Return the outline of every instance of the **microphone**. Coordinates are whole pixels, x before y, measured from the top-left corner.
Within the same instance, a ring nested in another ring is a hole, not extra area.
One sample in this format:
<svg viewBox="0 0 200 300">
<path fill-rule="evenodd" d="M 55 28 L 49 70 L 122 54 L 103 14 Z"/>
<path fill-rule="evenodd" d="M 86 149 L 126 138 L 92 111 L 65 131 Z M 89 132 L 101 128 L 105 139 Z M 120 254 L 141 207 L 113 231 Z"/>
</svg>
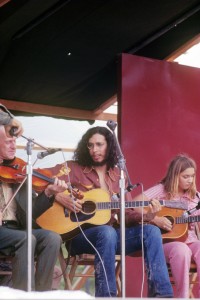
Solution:
<svg viewBox="0 0 200 300">
<path fill-rule="evenodd" d="M 37 154 L 37 158 L 39 159 L 42 159 L 47 156 L 55 153 L 62 150 L 61 148 L 50 148 L 46 151 L 40 152 Z"/>
<path fill-rule="evenodd" d="M 126 190 L 125 188 L 125 193 L 129 192 L 134 189 L 141 185 L 141 183 L 137 183 L 135 184 L 130 186 L 130 184 L 127 188 Z M 115 193 L 117 194 L 113 194 L 111 197 L 112 201 L 118 201 L 120 198 L 120 193 Z"/>
<path fill-rule="evenodd" d="M 113 131 L 114 131 L 117 125 L 117 123 L 111 120 L 108 120 L 107 122 L 107 126 Z"/>
<path fill-rule="evenodd" d="M 195 212 L 200 209 L 200 200 L 197 205 L 198 206 L 196 206 L 193 208 L 184 212 L 183 215 L 183 217 L 188 218 L 189 216 L 190 215 L 194 213 Z"/>
<path fill-rule="evenodd" d="M 127 190 L 129 192 L 141 185 L 141 183 L 137 183 L 133 185 L 131 184 L 128 185 Z"/>
</svg>

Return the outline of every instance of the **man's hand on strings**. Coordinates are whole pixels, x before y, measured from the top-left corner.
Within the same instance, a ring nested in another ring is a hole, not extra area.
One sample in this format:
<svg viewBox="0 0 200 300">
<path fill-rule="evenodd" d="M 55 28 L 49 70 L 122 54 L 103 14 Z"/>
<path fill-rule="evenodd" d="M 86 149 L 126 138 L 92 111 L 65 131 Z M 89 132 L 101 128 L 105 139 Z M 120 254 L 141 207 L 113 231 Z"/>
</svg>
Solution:
<svg viewBox="0 0 200 300">
<path fill-rule="evenodd" d="M 63 192 L 56 195 L 56 201 L 62 205 L 66 208 L 73 212 L 77 212 L 81 211 L 82 207 L 82 205 L 84 202 L 83 200 L 77 199 L 72 195 L 68 192 Z"/>
</svg>

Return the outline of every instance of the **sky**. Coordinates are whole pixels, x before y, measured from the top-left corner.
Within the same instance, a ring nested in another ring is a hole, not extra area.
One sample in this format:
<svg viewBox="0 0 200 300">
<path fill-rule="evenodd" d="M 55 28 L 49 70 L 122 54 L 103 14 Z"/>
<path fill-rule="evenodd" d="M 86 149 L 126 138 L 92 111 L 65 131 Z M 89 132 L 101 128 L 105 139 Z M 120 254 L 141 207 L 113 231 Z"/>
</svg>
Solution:
<svg viewBox="0 0 200 300">
<path fill-rule="evenodd" d="M 184 53 L 175 59 L 174 61 L 179 63 L 180 64 L 186 65 L 194 67 L 196 67 L 200 68 L 200 42 L 192 47 Z"/>
</svg>

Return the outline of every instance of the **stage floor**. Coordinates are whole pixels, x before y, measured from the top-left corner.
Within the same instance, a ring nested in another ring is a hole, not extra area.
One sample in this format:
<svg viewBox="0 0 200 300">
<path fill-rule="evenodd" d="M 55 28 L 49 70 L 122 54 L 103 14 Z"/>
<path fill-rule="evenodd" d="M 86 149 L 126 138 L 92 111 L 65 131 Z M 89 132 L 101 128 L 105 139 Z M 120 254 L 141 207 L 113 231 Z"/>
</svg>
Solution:
<svg viewBox="0 0 200 300">
<path fill-rule="evenodd" d="M 4 300 L 9 299 L 41 299 L 43 300 L 48 299 L 53 300 L 68 299 L 66 300 L 75 299 L 93 299 L 95 298 L 82 291 L 78 291 L 58 290 L 54 291 L 38 292 L 27 292 L 6 287 L 1 286 L 0 289 L 0 299 Z"/>
</svg>

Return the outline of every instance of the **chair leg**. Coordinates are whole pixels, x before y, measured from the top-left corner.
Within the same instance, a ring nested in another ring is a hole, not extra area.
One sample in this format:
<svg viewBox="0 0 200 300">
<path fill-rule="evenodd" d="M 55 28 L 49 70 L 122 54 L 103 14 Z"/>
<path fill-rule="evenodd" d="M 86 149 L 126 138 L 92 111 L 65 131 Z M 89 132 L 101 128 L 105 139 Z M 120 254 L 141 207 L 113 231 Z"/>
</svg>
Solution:
<svg viewBox="0 0 200 300">
<path fill-rule="evenodd" d="M 117 296 L 120 297 L 122 296 L 121 287 L 121 276 L 120 278 L 121 272 L 121 262 L 122 261 L 118 260 L 116 262 L 116 270 L 115 268 L 116 274 L 116 278 L 117 292 Z"/>
<path fill-rule="evenodd" d="M 75 275 L 78 264 L 77 258 L 76 257 L 72 257 L 71 260 L 70 264 L 71 263 L 70 273 L 69 271 L 69 277 L 72 284 L 73 280 L 73 279 Z"/>
<path fill-rule="evenodd" d="M 193 288 L 195 283 L 197 283 L 197 273 L 191 273 L 190 275 L 190 279 L 189 294 L 190 299 L 191 298 L 195 298 L 193 292 Z"/>
<path fill-rule="evenodd" d="M 64 257 L 62 248 L 60 248 L 59 259 L 60 264 L 62 272 L 63 277 L 65 284 L 65 288 L 66 290 L 70 290 L 74 289 L 72 287 L 71 281 L 69 277 L 69 275 L 67 271 L 67 269 L 66 262 Z"/>
<path fill-rule="evenodd" d="M 79 290 L 86 284 L 86 280 L 90 277 L 93 277 L 94 271 L 94 267 L 92 266 L 85 266 L 84 269 L 81 274 L 79 274 L 73 276 L 78 278 L 72 285 L 74 290 Z"/>
<path fill-rule="evenodd" d="M 83 255 L 79 255 L 72 257 L 70 257 L 69 264 L 69 268 L 68 270 L 66 264 L 66 260 L 64 257 L 62 247 L 60 250 L 59 256 L 59 260 L 64 280 L 65 284 L 65 289 L 72 290 L 80 290 L 86 284 L 86 280 L 91 277 L 94 277 L 94 257 L 90 255 L 86 255 L 86 257 L 81 256 Z M 120 256 L 116 256 L 115 270 L 117 289 L 117 296 L 121 298 L 121 277 L 120 279 L 121 271 L 121 263 Z M 79 271 L 78 267 L 82 267 L 80 266 L 84 267 Z"/>
</svg>

